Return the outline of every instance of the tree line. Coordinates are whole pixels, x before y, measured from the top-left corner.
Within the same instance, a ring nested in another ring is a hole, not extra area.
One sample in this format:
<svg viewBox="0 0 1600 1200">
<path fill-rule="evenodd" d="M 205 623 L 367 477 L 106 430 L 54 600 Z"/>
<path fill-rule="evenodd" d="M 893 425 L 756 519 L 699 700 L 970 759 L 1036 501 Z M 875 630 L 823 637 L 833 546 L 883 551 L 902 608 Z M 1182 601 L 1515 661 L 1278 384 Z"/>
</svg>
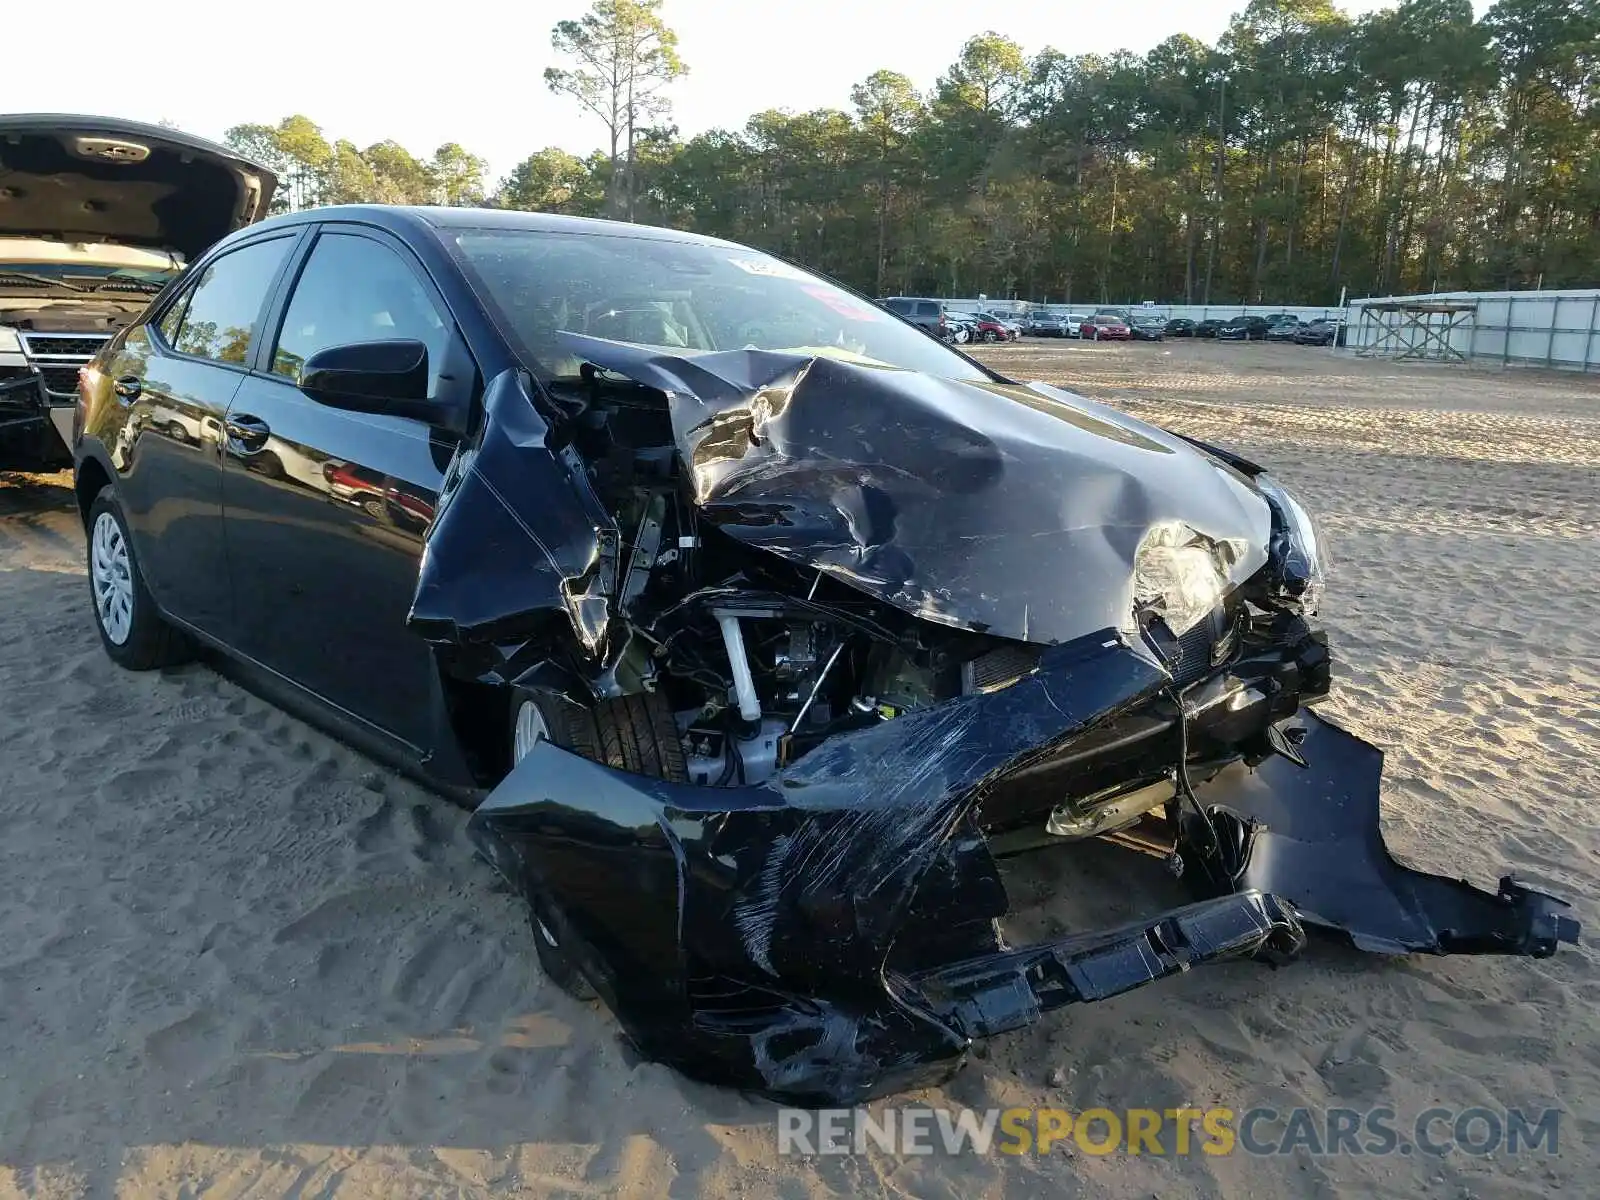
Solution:
<svg viewBox="0 0 1600 1200">
<path fill-rule="evenodd" d="M 327 141 L 307 117 L 228 131 L 229 143 L 267 160 L 291 181 L 284 205 L 346 201 L 467 203 L 644 221 L 722 236 L 776 252 L 874 294 L 983 294 L 1041 300 L 1330 303 L 1348 294 L 1600 284 L 1600 0 L 1500 0 L 1476 19 L 1469 0 L 1413 0 L 1355 19 L 1324 0 L 1251 0 L 1214 45 L 1175 35 L 1145 54 L 1072 55 L 1048 48 L 1034 54 L 994 33 L 976 35 L 926 94 L 902 74 L 882 69 L 851 89 L 848 107 L 754 114 L 740 130 L 717 129 L 684 140 L 668 122 L 667 86 L 686 71 L 656 0 L 598 0 L 585 19 L 556 26 L 553 47 L 573 65 L 547 71 L 547 83 L 602 121 L 610 145 L 583 158 L 553 147 L 536 151 L 491 188 L 482 162 L 452 142 L 421 161 L 391 141 L 365 149 Z"/>
</svg>

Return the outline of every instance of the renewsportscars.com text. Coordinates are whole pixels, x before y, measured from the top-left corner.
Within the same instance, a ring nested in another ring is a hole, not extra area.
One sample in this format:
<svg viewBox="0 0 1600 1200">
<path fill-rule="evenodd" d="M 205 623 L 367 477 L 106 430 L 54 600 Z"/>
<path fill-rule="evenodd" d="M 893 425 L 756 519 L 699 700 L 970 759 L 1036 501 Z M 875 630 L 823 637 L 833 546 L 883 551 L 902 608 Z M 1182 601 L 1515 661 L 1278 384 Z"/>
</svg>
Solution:
<svg viewBox="0 0 1600 1200">
<path fill-rule="evenodd" d="M 965 1108 L 779 1109 L 777 1127 L 778 1153 L 786 1155 L 849 1155 L 876 1150 L 898 1155 L 1041 1154 L 1065 1148 L 1091 1155 L 1116 1153 L 1159 1156 L 1222 1155 L 1409 1156 L 1558 1154 L 1561 1111 L 1554 1109 L 1430 1108 L 1403 1119 L 1392 1107 L 1363 1108 L 1252 1108 L 1088 1109 L 1078 1112 L 1054 1108 L 969 1109 Z"/>
</svg>

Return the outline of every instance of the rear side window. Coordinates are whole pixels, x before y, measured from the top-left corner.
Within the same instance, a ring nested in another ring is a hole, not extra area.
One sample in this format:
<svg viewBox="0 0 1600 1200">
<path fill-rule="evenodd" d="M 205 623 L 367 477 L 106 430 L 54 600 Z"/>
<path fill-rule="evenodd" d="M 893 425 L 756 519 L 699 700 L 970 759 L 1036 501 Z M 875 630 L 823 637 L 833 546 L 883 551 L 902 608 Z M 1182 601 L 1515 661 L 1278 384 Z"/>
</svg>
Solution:
<svg viewBox="0 0 1600 1200">
<path fill-rule="evenodd" d="M 406 263 L 391 248 L 364 236 L 325 232 L 316 242 L 287 307 L 272 362 L 272 372 L 298 382 L 304 362 L 315 353 L 334 346 L 384 340 L 416 340 L 427 345 L 432 395 L 453 329 Z"/>
<path fill-rule="evenodd" d="M 887 308 L 894 312 L 903 315 L 911 315 L 915 306 L 909 301 L 892 299 L 885 302 Z"/>
<path fill-rule="evenodd" d="M 178 352 L 227 363 L 244 364 L 266 297 L 293 240 L 285 237 L 252 244 L 228 253 L 208 264 L 194 285 L 158 325 L 164 337 Z"/>
<path fill-rule="evenodd" d="M 918 315 L 931 317 L 939 315 L 940 307 L 937 303 L 929 302 L 920 302 L 917 307 Z"/>
</svg>

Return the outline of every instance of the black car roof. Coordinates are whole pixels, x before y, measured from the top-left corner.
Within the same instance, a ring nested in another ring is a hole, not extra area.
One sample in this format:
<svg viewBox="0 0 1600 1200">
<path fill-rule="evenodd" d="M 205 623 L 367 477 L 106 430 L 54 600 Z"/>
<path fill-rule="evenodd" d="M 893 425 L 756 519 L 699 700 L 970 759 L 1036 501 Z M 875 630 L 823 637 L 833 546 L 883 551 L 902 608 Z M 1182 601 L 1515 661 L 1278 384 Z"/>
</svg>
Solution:
<svg viewBox="0 0 1600 1200">
<path fill-rule="evenodd" d="M 690 243 L 729 248 L 740 248 L 737 243 L 680 230 L 600 219 L 513 210 L 459 207 L 354 204 L 322 207 L 274 217 L 251 228 L 255 229 L 321 221 L 359 221 L 401 232 L 422 225 L 438 229 L 473 228 L 574 233 Z"/>
</svg>

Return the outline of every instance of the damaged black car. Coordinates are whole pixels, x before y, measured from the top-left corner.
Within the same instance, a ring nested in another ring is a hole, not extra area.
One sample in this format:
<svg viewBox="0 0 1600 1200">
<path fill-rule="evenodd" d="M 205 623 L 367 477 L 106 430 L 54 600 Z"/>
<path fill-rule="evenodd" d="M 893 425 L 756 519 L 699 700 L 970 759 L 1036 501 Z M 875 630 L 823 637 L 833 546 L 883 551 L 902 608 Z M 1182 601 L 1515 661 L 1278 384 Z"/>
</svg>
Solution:
<svg viewBox="0 0 1600 1200">
<path fill-rule="evenodd" d="M 1315 525 L 1302 503 L 1261 467 L 1051 386 L 1012 382 L 849 291 L 756 250 L 674 231 L 520 213 L 335 207 L 253 225 L 216 246 L 85 371 L 76 461 L 97 624 L 109 653 L 128 667 L 154 667 L 209 643 L 258 671 L 290 703 L 476 806 L 469 828 L 484 857 L 529 902 L 532 943 L 549 978 L 578 995 L 599 994 L 640 1052 L 697 1077 L 800 1103 L 847 1103 L 948 1078 L 978 1040 L 1218 959 L 1291 960 L 1315 926 L 1375 952 L 1550 954 L 1579 933 L 1564 903 L 1505 878 L 1495 893 L 1405 867 L 1387 852 L 1379 828 L 1381 753 L 1307 707 L 1329 691 L 1331 653 L 1313 618 L 1325 567 Z M 1193 902 L 1125 925 L 1020 946 L 1007 938 L 1006 857 L 1070 853 L 1090 838 L 1111 842 L 1189 885 Z M 155 409 L 183 414 L 183 437 Z"/>
</svg>

